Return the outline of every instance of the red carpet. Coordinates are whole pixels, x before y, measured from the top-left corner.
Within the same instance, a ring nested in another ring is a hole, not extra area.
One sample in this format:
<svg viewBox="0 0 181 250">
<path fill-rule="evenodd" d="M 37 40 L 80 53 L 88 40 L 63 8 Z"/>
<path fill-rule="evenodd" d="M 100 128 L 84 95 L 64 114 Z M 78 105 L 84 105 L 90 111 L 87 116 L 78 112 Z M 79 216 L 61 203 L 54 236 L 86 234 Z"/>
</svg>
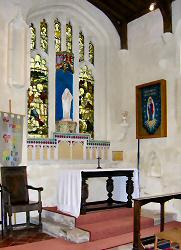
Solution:
<svg viewBox="0 0 181 250">
<path fill-rule="evenodd" d="M 91 242 L 89 242 L 78 244 L 72 243 L 60 238 L 58 239 L 54 239 L 22 245 L 3 248 L 1 249 L 8 250 L 64 250 L 103 250 L 112 248 L 118 246 L 124 245 L 133 241 L 133 209 L 123 208 L 118 208 L 120 209 L 107 210 L 96 212 L 89 213 L 85 215 L 81 215 L 76 221 L 76 226 L 85 230 L 88 230 L 91 234 Z M 159 226 L 153 226 L 153 220 L 148 218 L 142 218 L 141 222 L 142 228 L 141 233 L 141 237 L 145 237 L 150 236 L 159 231 Z M 181 226 L 181 223 L 177 222 L 171 222 L 165 224 L 165 229 L 169 229 L 177 226 Z M 56 210 L 54 208 L 54 213 Z"/>
<path fill-rule="evenodd" d="M 3 248 L 0 249 L 9 250 L 52 250 L 50 249 L 57 250 L 103 250 L 122 245 L 129 243 L 133 241 L 133 232 L 117 236 L 90 242 L 86 243 L 76 244 L 69 242 L 66 241 L 62 239 L 54 239 L 38 242 L 22 245 Z M 159 226 L 155 227 L 149 228 L 141 230 L 141 236 L 144 237 L 152 235 L 154 231 L 157 232 L 159 231 Z M 165 229 L 169 229 L 177 226 L 181 226 L 181 223 L 177 222 L 169 222 L 171 223 L 166 223 Z"/>
<path fill-rule="evenodd" d="M 133 209 L 131 208 L 118 208 L 118 209 L 99 211 L 101 212 L 95 212 L 84 215 L 81 215 L 76 221 L 76 226 L 82 229 L 90 232 L 91 237 L 91 241 L 108 238 L 108 237 L 112 237 L 132 232 L 133 230 Z M 150 218 L 147 218 L 141 217 L 141 225 L 142 229 L 145 228 L 152 227 L 154 224 L 154 220 Z"/>
</svg>

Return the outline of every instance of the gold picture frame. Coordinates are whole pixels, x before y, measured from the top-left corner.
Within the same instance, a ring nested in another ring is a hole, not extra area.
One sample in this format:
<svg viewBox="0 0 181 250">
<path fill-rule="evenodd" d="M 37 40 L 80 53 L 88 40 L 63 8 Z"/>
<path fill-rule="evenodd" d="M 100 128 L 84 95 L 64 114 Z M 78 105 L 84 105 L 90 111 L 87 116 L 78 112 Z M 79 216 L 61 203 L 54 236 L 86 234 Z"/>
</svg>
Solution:
<svg viewBox="0 0 181 250">
<path fill-rule="evenodd" d="M 166 89 L 166 80 L 163 79 L 155 81 L 139 85 L 136 86 L 136 138 L 139 139 L 157 138 L 162 137 L 166 137 L 167 135 L 167 112 Z"/>
</svg>

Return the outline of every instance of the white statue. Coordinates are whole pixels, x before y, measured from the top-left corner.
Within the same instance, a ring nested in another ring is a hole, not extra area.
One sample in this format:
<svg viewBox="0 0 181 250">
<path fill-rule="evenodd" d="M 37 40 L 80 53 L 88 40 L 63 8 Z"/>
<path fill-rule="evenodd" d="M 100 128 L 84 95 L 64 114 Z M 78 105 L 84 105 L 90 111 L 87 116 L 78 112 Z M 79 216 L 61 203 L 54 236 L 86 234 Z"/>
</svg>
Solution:
<svg viewBox="0 0 181 250">
<path fill-rule="evenodd" d="M 63 93 L 62 95 L 62 99 L 63 115 L 63 119 L 61 120 L 69 121 L 73 120 L 70 118 L 71 104 L 73 98 L 68 88 L 66 88 Z"/>
</svg>

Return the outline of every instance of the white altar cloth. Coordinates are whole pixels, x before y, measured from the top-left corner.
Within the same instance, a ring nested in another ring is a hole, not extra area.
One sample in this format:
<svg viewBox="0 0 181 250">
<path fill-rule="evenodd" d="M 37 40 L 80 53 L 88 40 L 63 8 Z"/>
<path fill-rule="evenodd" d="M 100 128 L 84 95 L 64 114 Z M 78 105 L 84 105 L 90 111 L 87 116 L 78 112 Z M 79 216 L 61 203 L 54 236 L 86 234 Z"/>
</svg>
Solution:
<svg viewBox="0 0 181 250">
<path fill-rule="evenodd" d="M 113 168 L 108 168 L 110 169 L 103 168 L 105 169 L 83 169 L 71 170 L 73 169 L 65 170 L 61 170 L 60 173 L 58 187 L 58 193 L 57 206 L 59 210 L 63 212 L 71 215 L 77 218 L 80 214 L 81 198 L 81 189 L 82 183 L 81 172 L 86 172 L 94 171 L 92 172 L 101 171 L 105 171 L 126 170 L 134 170 L 133 178 L 134 184 L 134 189 L 133 198 L 138 198 L 139 196 L 138 177 L 138 173 L 137 169 Z M 123 178 L 121 182 L 121 187 L 123 184 L 125 188 L 126 187 L 126 183 L 125 183 L 127 178 L 123 176 L 124 177 L 113 177 L 117 190 L 119 179 L 117 178 Z M 123 191 L 123 196 L 118 199 L 124 201 L 125 195 Z M 120 184 L 119 186 L 119 196 L 120 194 Z"/>
</svg>

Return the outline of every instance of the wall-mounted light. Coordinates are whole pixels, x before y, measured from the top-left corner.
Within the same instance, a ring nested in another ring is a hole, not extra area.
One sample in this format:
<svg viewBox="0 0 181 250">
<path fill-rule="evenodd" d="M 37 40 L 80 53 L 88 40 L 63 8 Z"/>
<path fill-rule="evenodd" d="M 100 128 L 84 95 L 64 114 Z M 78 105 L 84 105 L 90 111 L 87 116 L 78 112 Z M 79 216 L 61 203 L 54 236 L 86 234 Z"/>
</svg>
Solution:
<svg viewBox="0 0 181 250">
<path fill-rule="evenodd" d="M 156 2 L 154 2 L 150 4 L 149 9 L 151 11 L 155 10 L 156 6 Z"/>
</svg>

